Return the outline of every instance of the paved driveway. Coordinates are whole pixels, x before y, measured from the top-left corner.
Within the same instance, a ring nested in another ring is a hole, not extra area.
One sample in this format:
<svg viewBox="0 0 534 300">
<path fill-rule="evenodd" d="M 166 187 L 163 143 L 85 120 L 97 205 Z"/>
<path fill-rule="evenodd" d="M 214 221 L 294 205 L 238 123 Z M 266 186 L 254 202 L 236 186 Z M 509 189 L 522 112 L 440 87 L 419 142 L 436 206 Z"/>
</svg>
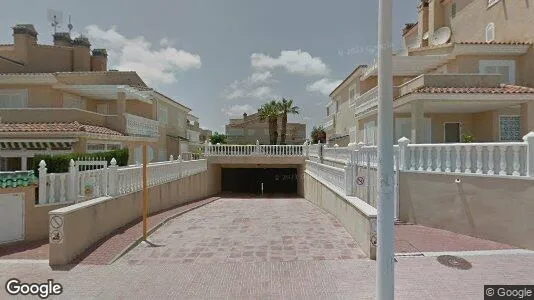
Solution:
<svg viewBox="0 0 534 300">
<path fill-rule="evenodd" d="M 247 262 L 344 259 L 365 258 L 364 254 L 345 229 L 333 216 L 322 211 L 312 204 L 301 198 L 267 199 L 257 199 L 223 198 L 183 215 L 169 222 L 150 236 L 149 240 L 158 246 L 154 247 L 141 244 L 123 257 L 118 263 L 137 264 L 198 263 Z"/>
</svg>

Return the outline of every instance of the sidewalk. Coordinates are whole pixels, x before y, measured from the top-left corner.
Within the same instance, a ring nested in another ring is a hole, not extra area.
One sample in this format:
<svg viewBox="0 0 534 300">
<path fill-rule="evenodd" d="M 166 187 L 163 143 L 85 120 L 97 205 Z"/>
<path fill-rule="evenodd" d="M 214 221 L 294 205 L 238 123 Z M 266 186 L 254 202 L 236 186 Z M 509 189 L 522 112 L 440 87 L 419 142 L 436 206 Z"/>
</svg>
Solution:
<svg viewBox="0 0 534 300">
<path fill-rule="evenodd" d="M 142 219 L 139 219 L 116 230 L 112 233 L 95 244 L 78 257 L 74 263 L 79 264 L 90 264 L 99 265 L 108 264 L 141 237 L 142 233 Z M 15 244 L 0 246 L 0 260 L 5 259 L 15 259 L 48 260 L 49 252 L 48 240 L 43 241 Z M 148 229 L 149 231 L 166 221 L 167 219 L 215 201 L 219 197 L 211 197 L 159 212 L 148 217 Z"/>
</svg>

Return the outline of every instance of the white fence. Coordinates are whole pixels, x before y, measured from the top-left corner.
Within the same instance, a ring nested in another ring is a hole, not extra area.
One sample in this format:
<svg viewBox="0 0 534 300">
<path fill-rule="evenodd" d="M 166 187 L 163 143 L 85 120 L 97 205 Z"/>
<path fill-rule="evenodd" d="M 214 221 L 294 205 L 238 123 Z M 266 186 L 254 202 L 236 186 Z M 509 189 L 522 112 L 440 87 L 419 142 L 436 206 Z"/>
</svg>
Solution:
<svg viewBox="0 0 534 300">
<path fill-rule="evenodd" d="M 115 159 L 112 159 L 109 167 L 106 163 L 102 168 L 82 171 L 78 170 L 79 166 L 71 159 L 68 173 L 47 173 L 46 163 L 42 160 L 39 165 L 39 196 L 38 203 L 43 204 L 69 202 L 79 202 L 103 196 L 112 196 L 134 192 L 138 191 L 142 189 L 142 165 L 138 165 L 122 167 L 118 167 Z M 147 178 L 149 187 L 161 184 L 203 172 L 207 170 L 207 164 L 206 160 L 199 160 L 183 161 L 180 156 L 176 161 L 171 156 L 169 161 L 153 163 L 147 164 Z"/>
<path fill-rule="evenodd" d="M 205 156 L 306 156 L 306 152 L 304 150 L 304 145 L 260 145 L 258 143 L 255 145 L 228 145 L 224 144 L 218 145 L 205 144 Z"/>
</svg>

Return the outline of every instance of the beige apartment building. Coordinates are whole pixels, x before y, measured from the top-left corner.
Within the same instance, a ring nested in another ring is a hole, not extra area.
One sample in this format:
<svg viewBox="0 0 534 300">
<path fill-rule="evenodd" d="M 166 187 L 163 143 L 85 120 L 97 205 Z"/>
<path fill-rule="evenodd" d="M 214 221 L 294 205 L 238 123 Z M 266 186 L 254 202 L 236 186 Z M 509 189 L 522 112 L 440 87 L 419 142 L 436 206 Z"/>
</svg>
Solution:
<svg viewBox="0 0 534 300">
<path fill-rule="evenodd" d="M 466 136 L 471 136 L 475 142 L 519 141 L 528 132 L 534 130 L 534 50 L 532 44 L 534 37 L 534 7 L 526 1 L 479 0 L 422 0 L 418 6 L 418 21 L 407 25 L 402 29 L 404 49 L 393 56 L 394 108 L 394 135 L 395 141 L 404 136 L 416 143 L 436 143 L 463 142 Z M 324 125 L 328 139 L 340 146 L 360 142 L 375 144 L 377 140 L 377 62 L 367 66 L 359 66 L 331 93 Z"/>
<path fill-rule="evenodd" d="M 191 109 L 147 86 L 136 72 L 107 70 L 107 54 L 105 49 L 92 49 L 89 40 L 83 36 L 71 40 L 69 33 L 55 33 L 53 46 L 37 44 L 37 32 L 33 26 L 26 24 L 13 27 L 14 44 L 0 44 L 0 170 L 25 170 L 33 164 L 32 157 L 37 154 L 55 154 L 77 152 L 96 152 L 128 147 L 130 155 L 130 163 L 141 161 L 142 145 L 147 143 L 150 161 L 166 160 L 171 154 L 176 156 L 188 148 L 188 135 L 194 137 L 195 126 L 188 127 L 187 120 L 193 117 L 198 125 L 198 118 L 190 115 Z"/>
<path fill-rule="evenodd" d="M 230 119 L 228 124 L 225 127 L 227 138 L 227 144 L 256 144 L 256 140 L 261 144 L 269 144 L 269 130 L 267 120 L 262 121 L 257 113 L 248 116 L 245 112 L 242 119 Z M 287 122 L 286 144 L 303 144 L 306 140 L 306 124 L 298 123 L 293 123 Z M 280 140 L 281 128 L 281 117 L 278 120 L 278 141 Z"/>
</svg>

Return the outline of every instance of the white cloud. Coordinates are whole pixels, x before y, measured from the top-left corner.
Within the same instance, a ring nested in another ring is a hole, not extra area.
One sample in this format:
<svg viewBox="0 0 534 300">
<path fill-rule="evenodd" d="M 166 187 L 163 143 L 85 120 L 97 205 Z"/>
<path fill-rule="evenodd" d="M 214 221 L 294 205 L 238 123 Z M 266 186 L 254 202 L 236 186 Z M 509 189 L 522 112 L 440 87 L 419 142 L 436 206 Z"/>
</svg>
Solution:
<svg viewBox="0 0 534 300">
<path fill-rule="evenodd" d="M 253 53 L 251 56 L 251 65 L 257 69 L 273 69 L 279 67 L 285 68 L 290 73 L 291 73 L 309 76 L 320 75 L 328 75 L 329 70 L 325 63 L 322 62 L 321 58 L 317 57 L 313 57 L 307 52 L 298 50 L 287 51 L 282 51 L 279 57 L 275 58 L 262 53 Z"/>
<path fill-rule="evenodd" d="M 316 92 L 320 93 L 324 95 L 329 95 L 335 88 L 341 84 L 342 80 L 331 80 L 327 78 L 323 78 L 319 80 L 307 85 L 306 90 L 310 92 Z"/>
<path fill-rule="evenodd" d="M 273 74 L 269 71 L 264 71 L 266 72 L 257 72 L 253 74 L 248 78 L 246 79 L 246 83 L 250 84 L 251 85 L 258 83 L 262 83 L 269 82 L 272 78 Z"/>
<path fill-rule="evenodd" d="M 270 98 L 274 97 L 275 95 L 271 87 L 265 85 L 257 86 L 258 84 L 262 84 L 276 82 L 272 79 L 273 75 L 269 70 L 264 72 L 257 72 L 246 78 L 240 81 L 238 79 L 228 86 L 223 93 L 223 97 L 229 100 L 248 97 L 261 99 Z"/>
<path fill-rule="evenodd" d="M 258 109 L 254 109 L 251 105 L 247 104 L 243 104 L 245 105 L 234 105 L 228 108 L 223 108 L 221 111 L 227 115 L 229 117 L 242 117 L 244 113 L 251 114 L 251 113 L 255 113 Z"/>
<path fill-rule="evenodd" d="M 86 32 L 92 43 L 97 47 L 107 48 L 110 60 L 110 65 L 114 68 L 121 70 L 130 70 L 137 71 L 143 79 L 149 83 L 160 83 L 169 84 L 176 81 L 176 74 L 181 71 L 186 71 L 192 69 L 197 69 L 201 67 L 201 59 L 199 55 L 194 54 L 171 47 L 171 41 L 166 38 L 160 39 L 160 49 L 154 49 L 151 43 L 146 40 L 142 35 L 134 38 L 128 38 L 117 32 L 116 28 L 112 27 L 107 30 L 100 29 L 97 25 L 91 25 L 86 27 Z"/>
</svg>

